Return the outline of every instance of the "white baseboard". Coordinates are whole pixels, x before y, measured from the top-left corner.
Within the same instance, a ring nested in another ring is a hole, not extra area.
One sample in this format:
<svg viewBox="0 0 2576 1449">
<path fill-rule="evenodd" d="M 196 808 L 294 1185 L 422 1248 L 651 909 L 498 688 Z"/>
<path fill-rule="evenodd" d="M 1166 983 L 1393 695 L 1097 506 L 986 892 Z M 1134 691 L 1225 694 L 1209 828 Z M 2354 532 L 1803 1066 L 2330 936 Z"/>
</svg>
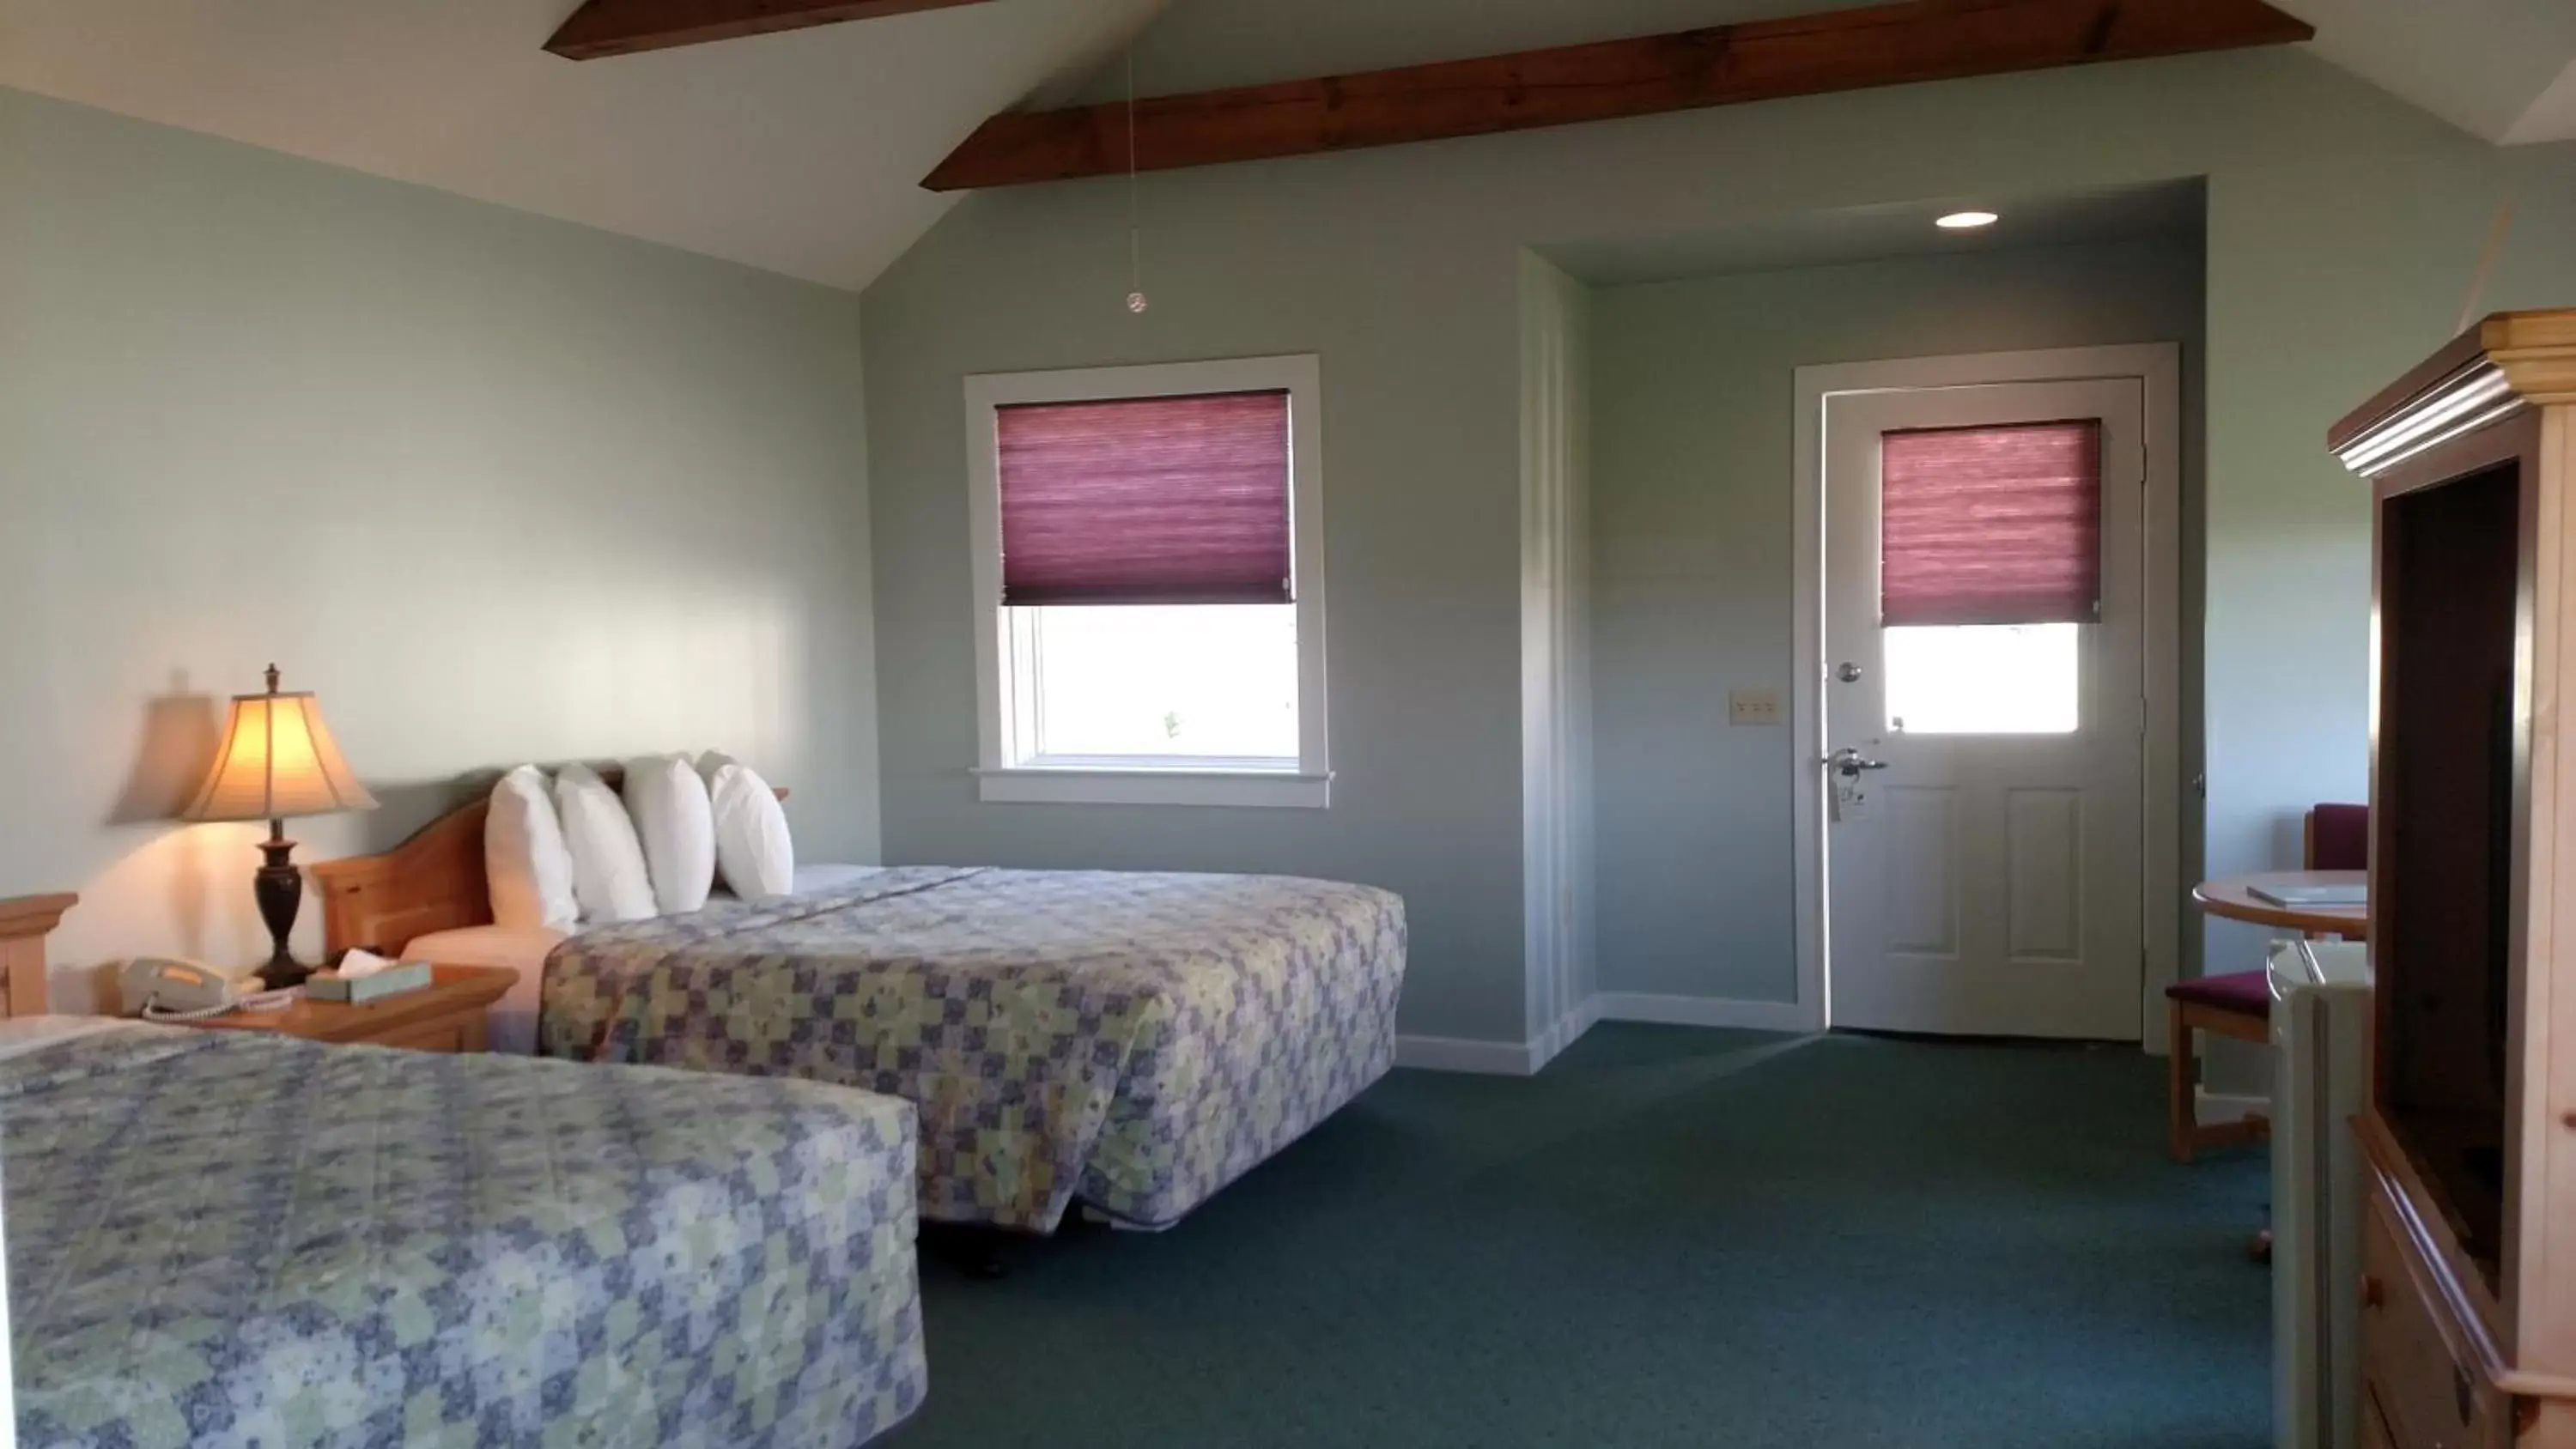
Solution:
<svg viewBox="0 0 2576 1449">
<path fill-rule="evenodd" d="M 1629 993 L 1604 993 L 1594 998 L 1599 1020 L 1744 1029 L 1762 1031 L 1804 1033 L 1813 1030 L 1808 1010 L 1798 1003 Z"/>
<path fill-rule="evenodd" d="M 1397 1038 L 1395 1065 L 1401 1068 L 1463 1073 L 1528 1076 L 1537 1071 L 1540 1042 L 1517 1043 L 1513 1042 L 1404 1035 Z"/>
<path fill-rule="evenodd" d="M 1600 1020 L 1599 998 L 1595 996 L 1587 999 L 1563 1017 L 1534 1044 L 1539 1049 L 1533 1053 L 1533 1070 L 1539 1070 L 1576 1041 Z"/>
<path fill-rule="evenodd" d="M 1534 1075 L 1600 1021 L 1616 1021 L 1798 1033 L 1810 1032 L 1807 1011 L 1796 1003 L 1603 992 L 1593 996 L 1527 1043 L 1399 1035 L 1396 1056 L 1397 1067 L 1450 1072 L 1523 1076 Z"/>
<path fill-rule="evenodd" d="M 2203 1088 L 2195 1088 L 2195 1120 L 2202 1125 L 2216 1125 L 2238 1121 L 2250 1116 L 2268 1116 L 2272 1107 L 2267 1096 L 2220 1093 L 2213 1093 Z"/>
</svg>

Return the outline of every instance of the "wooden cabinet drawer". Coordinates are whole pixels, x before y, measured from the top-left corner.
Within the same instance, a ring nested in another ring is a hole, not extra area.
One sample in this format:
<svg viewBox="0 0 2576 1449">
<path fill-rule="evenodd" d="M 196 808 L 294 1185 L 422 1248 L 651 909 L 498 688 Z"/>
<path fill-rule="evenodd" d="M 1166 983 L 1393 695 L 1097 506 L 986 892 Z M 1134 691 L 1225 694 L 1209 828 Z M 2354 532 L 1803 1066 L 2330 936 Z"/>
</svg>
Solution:
<svg viewBox="0 0 2576 1449">
<path fill-rule="evenodd" d="M 2504 1397 L 2473 1368 L 2455 1358 L 2433 1315 L 2439 1310 L 2420 1293 L 2407 1260 L 2407 1250 L 2386 1218 L 2386 1208 L 2373 1194 L 2364 1217 L 2361 1246 L 2364 1272 L 2362 1337 L 2368 1401 L 2374 1406 L 2391 1449 L 2506 1449 L 2510 1442 L 2510 1408 Z"/>
<path fill-rule="evenodd" d="M 371 1044 L 402 1049 L 446 1053 L 478 1052 L 484 1049 L 483 1012 L 477 1011 L 467 1016 L 453 1016 L 416 1024 L 361 1039 Z"/>
</svg>

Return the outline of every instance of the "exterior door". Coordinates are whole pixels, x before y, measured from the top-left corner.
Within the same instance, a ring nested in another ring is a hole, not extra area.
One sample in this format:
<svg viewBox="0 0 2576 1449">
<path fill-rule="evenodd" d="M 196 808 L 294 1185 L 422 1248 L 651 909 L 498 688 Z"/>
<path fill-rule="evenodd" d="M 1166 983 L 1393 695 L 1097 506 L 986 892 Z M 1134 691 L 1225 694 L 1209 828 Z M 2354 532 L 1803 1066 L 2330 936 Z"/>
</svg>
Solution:
<svg viewBox="0 0 2576 1449">
<path fill-rule="evenodd" d="M 1836 395 L 1826 411 L 1824 459 L 1827 976 L 1833 1025 L 1909 1032 L 2137 1040 L 2141 1032 L 2146 606 L 2144 380 L 2117 378 Z M 2080 541 L 2098 538 L 2098 564 Z"/>
</svg>

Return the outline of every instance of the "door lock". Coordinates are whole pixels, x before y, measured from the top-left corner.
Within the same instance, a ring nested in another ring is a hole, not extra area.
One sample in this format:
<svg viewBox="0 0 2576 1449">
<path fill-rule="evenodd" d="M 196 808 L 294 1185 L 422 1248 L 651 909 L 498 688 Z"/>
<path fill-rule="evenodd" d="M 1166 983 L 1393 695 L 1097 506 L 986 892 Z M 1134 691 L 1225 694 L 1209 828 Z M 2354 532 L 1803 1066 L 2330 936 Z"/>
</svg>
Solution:
<svg viewBox="0 0 2576 1449">
<path fill-rule="evenodd" d="M 1833 752 L 1822 761 L 1826 767 L 1836 771 L 1849 780 L 1857 777 L 1863 771 L 1888 769 L 1887 762 L 1865 758 L 1857 748 L 1847 746 Z"/>
</svg>

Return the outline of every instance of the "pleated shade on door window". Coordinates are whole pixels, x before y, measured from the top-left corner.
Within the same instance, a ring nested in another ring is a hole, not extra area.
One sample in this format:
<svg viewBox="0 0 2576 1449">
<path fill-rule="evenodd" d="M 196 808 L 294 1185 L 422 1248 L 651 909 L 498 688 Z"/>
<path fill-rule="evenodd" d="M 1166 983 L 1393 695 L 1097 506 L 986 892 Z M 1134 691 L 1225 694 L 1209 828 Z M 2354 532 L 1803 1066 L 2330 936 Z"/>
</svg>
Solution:
<svg viewBox="0 0 2576 1449">
<path fill-rule="evenodd" d="M 1004 605 L 1273 604 L 1292 602 L 1289 397 L 1285 391 L 1254 392 L 1002 406 L 996 409 Z"/>
<path fill-rule="evenodd" d="M 2101 594 L 2102 442 L 2098 419 L 1891 432 L 1881 439 L 1881 616 L 1887 627 L 2095 622 Z"/>
</svg>

